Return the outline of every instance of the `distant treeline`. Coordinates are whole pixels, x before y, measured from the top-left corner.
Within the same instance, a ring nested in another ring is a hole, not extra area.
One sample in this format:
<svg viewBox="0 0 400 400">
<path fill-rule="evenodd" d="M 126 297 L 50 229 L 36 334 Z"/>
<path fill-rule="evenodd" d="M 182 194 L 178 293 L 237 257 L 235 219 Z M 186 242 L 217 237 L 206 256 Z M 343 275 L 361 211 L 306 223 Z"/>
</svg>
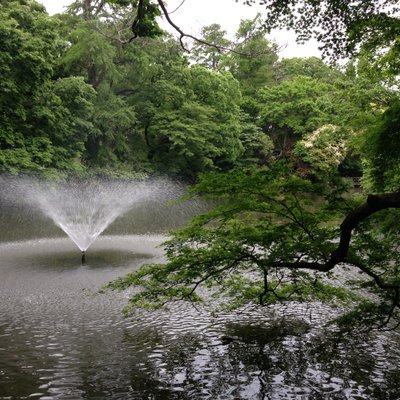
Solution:
<svg viewBox="0 0 400 400">
<path fill-rule="evenodd" d="M 0 7 L 0 170 L 14 173 L 37 173 L 49 176 L 64 173 L 84 174 L 90 171 L 119 175 L 138 173 L 161 173 L 192 181 L 201 173 L 213 170 L 226 171 L 238 166 L 265 165 L 285 157 L 293 158 L 299 170 L 306 174 L 311 164 L 316 172 L 335 167 L 346 175 L 360 175 L 363 148 L 358 138 L 381 114 L 393 93 L 372 79 L 366 66 L 350 64 L 340 70 L 327 65 L 319 59 L 280 59 L 276 45 L 266 38 L 260 17 L 241 21 L 234 42 L 229 41 L 219 25 L 215 24 L 202 28 L 202 37 L 205 41 L 234 51 L 226 51 L 200 43 L 194 43 L 190 54 L 184 53 L 178 41 L 165 33 L 138 38 L 126 44 L 131 34 L 126 27 L 132 12 L 131 6 L 96 8 L 97 1 L 82 12 L 83 2 L 76 1 L 66 13 L 50 17 L 39 3 L 26 0 L 5 0 Z"/>
</svg>

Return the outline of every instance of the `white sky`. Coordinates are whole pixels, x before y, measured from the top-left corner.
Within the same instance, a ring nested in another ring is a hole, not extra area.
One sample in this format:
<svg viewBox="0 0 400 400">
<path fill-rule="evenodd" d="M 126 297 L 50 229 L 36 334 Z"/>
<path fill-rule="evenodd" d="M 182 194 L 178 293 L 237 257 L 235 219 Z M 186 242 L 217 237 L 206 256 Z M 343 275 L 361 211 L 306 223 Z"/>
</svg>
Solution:
<svg viewBox="0 0 400 400">
<path fill-rule="evenodd" d="M 223 29 L 227 31 L 229 37 L 233 37 L 239 25 L 241 19 L 247 19 L 254 18 L 258 11 L 262 14 L 263 8 L 257 5 L 249 6 L 244 5 L 242 0 L 235 2 L 235 0 L 185 0 L 181 7 L 175 12 L 171 14 L 171 19 L 181 28 L 187 33 L 194 35 L 199 35 L 201 27 L 215 23 L 219 23 Z M 285 31 L 275 31 L 268 37 L 280 45 L 283 49 L 280 53 L 280 57 L 303 57 L 320 56 L 316 41 L 310 41 L 303 45 L 299 45 L 295 43 L 295 37 L 294 33 Z M 64 7 L 72 2 L 71 0 L 37 0 L 41 3 L 44 4 L 50 15 L 64 11 Z M 168 10 L 173 12 L 182 2 L 182 0 L 168 0 Z M 167 25 L 161 24 L 167 30 L 173 32 Z"/>
</svg>

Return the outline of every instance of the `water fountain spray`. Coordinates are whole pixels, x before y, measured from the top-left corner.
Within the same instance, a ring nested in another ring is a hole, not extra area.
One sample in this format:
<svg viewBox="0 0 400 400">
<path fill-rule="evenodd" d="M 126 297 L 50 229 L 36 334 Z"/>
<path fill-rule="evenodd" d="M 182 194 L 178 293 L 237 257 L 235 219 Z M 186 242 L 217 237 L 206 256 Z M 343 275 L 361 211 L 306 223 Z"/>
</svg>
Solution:
<svg viewBox="0 0 400 400">
<path fill-rule="evenodd" d="M 52 219 L 71 239 L 81 251 L 81 257 L 82 265 L 86 260 L 86 251 L 97 238 L 116 218 L 129 210 L 146 202 L 156 197 L 164 197 L 166 192 L 167 182 L 162 180 L 155 181 L 111 180 L 92 179 L 80 180 L 69 180 L 65 182 L 51 182 L 28 179 L 20 179 L 13 190 L 20 192 L 18 196 L 31 206 L 33 205 L 40 209 L 44 214 Z"/>
</svg>

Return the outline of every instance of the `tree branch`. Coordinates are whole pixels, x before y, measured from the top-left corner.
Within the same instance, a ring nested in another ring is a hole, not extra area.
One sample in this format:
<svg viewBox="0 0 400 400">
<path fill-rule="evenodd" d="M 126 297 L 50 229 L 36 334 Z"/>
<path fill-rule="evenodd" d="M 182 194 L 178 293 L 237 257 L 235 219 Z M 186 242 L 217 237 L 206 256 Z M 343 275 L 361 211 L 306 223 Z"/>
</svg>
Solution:
<svg viewBox="0 0 400 400">
<path fill-rule="evenodd" d="M 97 8 L 96 9 L 95 16 L 97 16 L 103 11 L 106 1 L 104 0 L 100 0 L 102 1 L 96 2 L 96 4 L 95 4 Z"/>
<path fill-rule="evenodd" d="M 391 193 L 386 193 L 378 195 L 369 195 L 365 204 L 360 206 L 349 213 L 340 226 L 341 234 L 338 248 L 331 254 L 330 262 L 336 264 L 345 261 L 348 253 L 352 232 L 358 225 L 361 222 L 373 214 L 384 209 L 395 208 L 400 208 L 400 192 L 393 192 Z"/>
<path fill-rule="evenodd" d="M 133 33 L 133 36 L 126 42 L 129 43 L 131 42 L 138 37 L 138 35 L 136 31 L 136 29 L 141 20 L 144 18 L 144 0 L 139 0 L 138 3 L 137 10 L 137 14 L 135 18 L 132 23 L 131 29 Z"/>
<path fill-rule="evenodd" d="M 183 41 L 184 37 L 189 38 L 197 42 L 208 46 L 214 48 L 219 51 L 227 51 L 237 53 L 237 54 L 242 54 L 230 48 L 216 45 L 212 43 L 205 41 L 194 36 L 186 33 L 178 26 L 174 23 L 170 17 L 169 13 L 163 1 L 164 0 L 157 0 L 158 3 L 167 21 L 179 34 L 179 39 L 181 46 L 184 51 L 189 52 L 185 45 Z"/>
<path fill-rule="evenodd" d="M 398 285 L 387 285 L 380 281 L 379 276 L 373 273 L 355 261 L 347 259 L 353 230 L 363 221 L 375 213 L 385 209 L 394 208 L 400 208 L 400 192 L 394 192 L 375 195 L 369 195 L 367 199 L 366 203 L 356 208 L 346 216 L 340 226 L 340 239 L 338 247 L 332 252 L 328 261 L 324 263 L 308 261 L 284 262 L 270 262 L 269 265 L 280 268 L 297 269 L 307 269 L 325 272 L 331 270 L 338 264 L 344 262 L 350 262 L 354 265 L 373 278 L 379 287 L 386 290 L 392 290 L 399 287 Z"/>
<path fill-rule="evenodd" d="M 264 52 L 260 52 L 255 54 L 246 53 L 235 50 L 229 47 L 218 45 L 199 38 L 193 35 L 185 33 L 179 26 L 174 23 L 170 16 L 171 14 L 175 12 L 184 4 L 185 0 L 183 0 L 179 6 L 174 10 L 170 12 L 167 9 L 163 0 L 156 0 L 161 10 L 169 25 L 171 25 L 179 34 L 179 41 L 182 49 L 187 52 L 191 52 L 185 45 L 183 41 L 184 38 L 188 38 L 194 40 L 194 41 L 215 49 L 219 52 L 225 51 L 247 57 L 252 57 L 261 55 Z M 140 34 L 139 29 L 140 23 L 146 18 L 146 7 L 145 0 L 138 0 L 136 14 L 128 29 L 132 32 L 132 35 L 126 40 L 121 39 L 121 32 L 125 32 L 125 28 L 118 31 L 118 38 L 108 35 L 104 32 L 102 32 L 98 26 L 97 29 L 103 36 L 122 44 L 129 44 L 142 35 Z M 104 8 L 105 1 L 101 0 L 96 15 Z M 276 51 L 278 52 L 283 48 L 276 46 Z"/>
<path fill-rule="evenodd" d="M 189 293 L 188 295 L 189 297 L 196 291 L 199 286 L 210 278 L 214 276 L 217 276 L 223 272 L 228 271 L 234 267 L 237 263 L 246 259 L 246 256 L 241 255 L 237 256 L 233 261 L 226 266 L 225 266 L 219 269 L 214 270 L 207 274 L 197 281 L 192 283 L 193 285 L 192 289 Z M 215 263 L 211 260 L 208 264 L 211 266 Z"/>
<path fill-rule="evenodd" d="M 378 326 L 378 329 L 381 329 L 387 326 L 390 321 L 392 317 L 396 307 L 399 308 L 400 308 L 399 302 L 400 296 L 400 291 L 399 287 L 396 287 L 394 290 L 394 294 L 391 307 L 389 311 L 386 319 L 382 324 Z"/>
</svg>

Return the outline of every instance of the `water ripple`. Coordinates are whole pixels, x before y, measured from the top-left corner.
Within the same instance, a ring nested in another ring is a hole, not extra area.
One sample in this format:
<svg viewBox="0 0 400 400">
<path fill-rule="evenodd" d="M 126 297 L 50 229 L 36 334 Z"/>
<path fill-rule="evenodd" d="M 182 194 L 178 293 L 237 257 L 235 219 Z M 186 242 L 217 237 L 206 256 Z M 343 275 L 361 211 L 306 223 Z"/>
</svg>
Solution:
<svg viewBox="0 0 400 400">
<path fill-rule="evenodd" d="M 129 318 L 122 318 L 121 309 L 126 300 L 124 293 L 95 294 L 101 285 L 149 260 L 162 260 L 162 250 L 156 247 L 164 238 L 160 236 L 133 236 L 129 237 L 104 237 L 98 243 L 100 255 L 96 255 L 96 243 L 93 248 L 92 265 L 83 266 L 73 261 L 75 253 L 67 248 L 64 239 L 25 242 L 0 245 L 0 399 L 162 399 L 316 399 L 393 399 L 397 399 L 400 388 L 399 358 L 399 334 L 372 333 L 366 337 L 347 337 L 338 342 L 330 332 L 324 331 L 324 322 L 336 312 L 330 305 L 290 303 L 263 308 L 248 306 L 234 312 L 213 316 L 208 309 L 197 309 L 187 304 L 173 304 L 168 312 L 157 311 L 149 312 L 138 310 Z M 116 246 L 122 253 L 118 257 L 113 250 Z M 52 269 L 52 260 L 58 260 Z"/>
</svg>

